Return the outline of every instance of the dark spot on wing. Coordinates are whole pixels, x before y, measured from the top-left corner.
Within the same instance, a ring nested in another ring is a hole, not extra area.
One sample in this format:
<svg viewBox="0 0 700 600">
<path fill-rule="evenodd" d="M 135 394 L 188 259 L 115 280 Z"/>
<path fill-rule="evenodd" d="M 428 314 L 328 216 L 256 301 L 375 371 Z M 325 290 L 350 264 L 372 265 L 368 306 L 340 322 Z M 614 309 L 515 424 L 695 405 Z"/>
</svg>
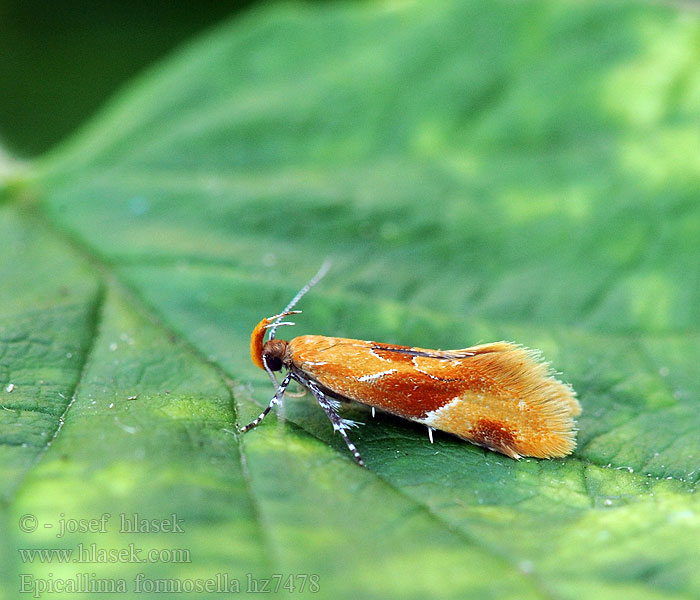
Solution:
<svg viewBox="0 0 700 600">
<path fill-rule="evenodd" d="M 515 452 L 516 444 L 516 438 L 512 429 L 504 423 L 484 418 L 480 418 L 475 427 L 470 430 L 470 434 L 475 442 L 488 448 L 510 455 Z"/>
</svg>

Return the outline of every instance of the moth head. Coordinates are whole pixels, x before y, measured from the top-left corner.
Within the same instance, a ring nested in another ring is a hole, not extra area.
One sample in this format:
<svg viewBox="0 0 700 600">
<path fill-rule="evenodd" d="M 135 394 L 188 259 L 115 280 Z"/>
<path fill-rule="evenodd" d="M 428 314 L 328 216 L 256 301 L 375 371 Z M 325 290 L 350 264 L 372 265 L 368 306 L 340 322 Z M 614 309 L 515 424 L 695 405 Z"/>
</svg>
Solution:
<svg viewBox="0 0 700 600">
<path fill-rule="evenodd" d="M 270 339 L 263 345 L 262 354 L 262 359 L 264 364 L 272 371 L 280 371 L 286 363 L 285 355 L 288 345 L 288 341 L 276 339 Z"/>
<path fill-rule="evenodd" d="M 276 371 L 281 370 L 285 363 L 285 354 L 287 346 L 287 342 L 283 340 L 278 340 L 274 338 L 275 329 L 279 326 L 286 325 L 293 325 L 293 323 L 280 321 L 282 317 L 292 314 L 296 314 L 301 311 L 288 311 L 288 312 L 261 320 L 252 332 L 250 344 L 251 359 L 254 364 L 263 370 Z M 264 341 L 265 334 L 270 329 L 270 340 Z"/>
<path fill-rule="evenodd" d="M 287 325 L 294 325 L 294 323 L 282 321 L 283 317 L 302 312 L 297 310 L 292 310 L 301 298 L 324 277 L 331 265 L 330 261 L 326 260 L 315 275 L 305 286 L 300 289 L 281 314 L 266 318 L 259 322 L 251 334 L 250 349 L 252 362 L 261 369 L 268 371 L 272 380 L 277 383 L 272 372 L 281 370 L 283 366 L 289 364 L 289 359 L 284 359 L 288 342 L 275 340 L 276 329 L 280 326 Z M 269 340 L 264 343 L 264 337 L 269 328 Z M 272 345 L 271 342 L 279 342 Z"/>
</svg>

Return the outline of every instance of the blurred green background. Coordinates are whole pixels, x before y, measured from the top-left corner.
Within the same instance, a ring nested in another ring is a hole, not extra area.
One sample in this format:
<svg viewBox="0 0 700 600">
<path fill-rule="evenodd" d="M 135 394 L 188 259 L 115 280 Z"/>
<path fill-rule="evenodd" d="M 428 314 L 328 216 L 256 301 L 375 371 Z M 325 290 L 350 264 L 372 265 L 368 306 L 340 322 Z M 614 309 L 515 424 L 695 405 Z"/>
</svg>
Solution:
<svg viewBox="0 0 700 600">
<path fill-rule="evenodd" d="M 33 156 L 47 150 L 94 113 L 107 98 L 133 75 L 197 32 L 253 4 L 252 0 L 206 0 L 190 2 L 159 0 L 107 2 L 91 2 L 87 0 L 62 0 L 55 2 L 39 0 L 0 0 L 0 79 L 2 86 L 0 97 L 0 140 L 20 156 Z"/>
</svg>

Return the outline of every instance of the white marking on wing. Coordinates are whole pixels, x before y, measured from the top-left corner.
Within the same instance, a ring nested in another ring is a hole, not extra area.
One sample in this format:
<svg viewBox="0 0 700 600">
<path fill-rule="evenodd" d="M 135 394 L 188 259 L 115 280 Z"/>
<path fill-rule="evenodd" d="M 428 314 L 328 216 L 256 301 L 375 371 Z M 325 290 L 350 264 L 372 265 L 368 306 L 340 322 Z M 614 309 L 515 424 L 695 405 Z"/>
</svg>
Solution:
<svg viewBox="0 0 700 600">
<path fill-rule="evenodd" d="M 387 362 L 390 360 L 375 353 L 374 349 L 370 349 L 370 354 L 371 354 L 375 357 L 383 361 Z"/>
<path fill-rule="evenodd" d="M 439 408 L 432 411 L 428 412 L 424 418 L 414 419 L 413 420 L 419 423 L 429 426 L 434 426 L 435 424 L 445 412 L 449 411 L 454 405 L 464 400 L 459 396 L 454 398 L 450 401 Z"/>
<path fill-rule="evenodd" d="M 357 380 L 363 382 L 374 381 L 386 375 L 388 375 L 397 371 L 397 369 L 389 369 L 389 370 L 377 373 L 365 375 L 357 378 Z"/>
<path fill-rule="evenodd" d="M 414 356 L 412 360 L 413 365 L 415 370 L 435 380 L 441 380 L 440 378 L 429 373 L 419 368 L 416 362 L 417 356 Z"/>
</svg>

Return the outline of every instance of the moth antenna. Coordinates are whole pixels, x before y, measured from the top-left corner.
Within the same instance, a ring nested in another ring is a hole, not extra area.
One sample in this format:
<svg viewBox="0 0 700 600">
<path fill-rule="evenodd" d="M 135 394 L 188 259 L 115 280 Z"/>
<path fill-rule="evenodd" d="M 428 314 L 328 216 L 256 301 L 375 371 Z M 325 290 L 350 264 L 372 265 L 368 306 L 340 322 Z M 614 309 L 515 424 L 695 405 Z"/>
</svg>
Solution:
<svg viewBox="0 0 700 600">
<path fill-rule="evenodd" d="M 269 339 L 275 339 L 275 335 L 276 329 L 285 314 L 290 312 L 291 310 L 307 292 L 319 282 L 327 273 L 333 263 L 327 258 L 321 266 L 318 271 L 304 287 L 299 290 L 299 291 L 289 303 L 277 318 L 269 327 Z"/>
<path fill-rule="evenodd" d="M 288 325 L 292 326 L 296 324 L 293 322 L 287 322 L 281 321 L 281 322 L 269 324 L 264 327 L 265 329 L 269 329 L 273 327 Z M 293 311 L 296 313 L 300 313 L 302 311 Z"/>
</svg>

